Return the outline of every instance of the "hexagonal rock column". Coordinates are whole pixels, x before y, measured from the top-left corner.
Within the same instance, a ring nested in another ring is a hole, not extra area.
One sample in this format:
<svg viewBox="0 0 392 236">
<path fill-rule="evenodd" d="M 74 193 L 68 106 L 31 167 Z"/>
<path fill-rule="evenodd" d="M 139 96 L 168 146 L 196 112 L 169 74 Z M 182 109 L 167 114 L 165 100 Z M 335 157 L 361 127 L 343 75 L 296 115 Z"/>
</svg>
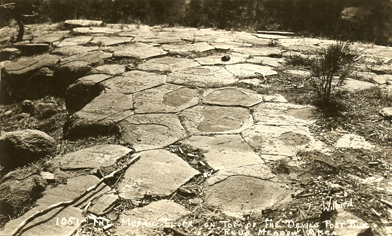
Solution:
<svg viewBox="0 0 392 236">
<path fill-rule="evenodd" d="M 251 115 L 248 109 L 239 107 L 231 107 L 209 106 L 196 106 L 189 109 L 182 111 L 179 115 L 180 120 L 187 130 L 189 132 L 192 134 L 202 133 L 200 134 L 217 133 L 231 133 L 240 132 L 248 128 L 253 124 L 253 120 Z"/>
<path fill-rule="evenodd" d="M 147 192 L 153 195 L 168 196 L 188 181 L 199 172 L 191 167 L 183 160 L 179 157 L 165 150 L 154 150 L 150 151 L 147 151 L 140 153 L 141 159 L 137 162 L 129 167 L 125 173 L 123 180 L 120 184 L 119 187 L 120 196 L 127 199 L 142 199 Z"/>
<path fill-rule="evenodd" d="M 185 137 L 186 133 L 180 122 L 178 118 L 175 114 L 136 114 L 127 118 L 120 123 L 121 128 L 122 132 L 122 139 L 127 142 L 131 144 L 133 148 L 137 151 L 149 150 L 150 149 L 162 148 L 181 139 Z"/>
<path fill-rule="evenodd" d="M 258 150 L 258 154 L 263 158 L 268 159 L 275 159 L 280 156 L 295 156 L 298 151 L 305 150 L 310 150 L 314 149 L 318 150 L 322 150 L 323 146 L 321 142 L 315 141 L 307 127 L 299 126 L 273 126 L 257 124 L 241 133 L 247 143 L 252 147 Z"/>
<path fill-rule="evenodd" d="M 132 151 L 131 149 L 118 145 L 99 145 L 88 148 L 83 149 L 75 152 L 69 153 L 60 157 L 55 161 L 59 163 L 60 169 L 65 170 L 80 170 L 84 169 L 95 170 L 100 169 L 102 173 L 108 173 L 114 171 L 117 167 L 116 162 Z"/>
<path fill-rule="evenodd" d="M 165 222 L 172 223 L 181 216 L 190 213 L 185 208 L 178 204 L 168 200 L 162 200 L 155 202 L 153 202 L 147 206 L 140 208 L 135 208 L 131 210 L 125 211 L 120 217 L 121 225 L 116 228 L 115 234 L 120 235 L 135 235 L 146 236 L 155 235 L 157 232 L 157 230 L 161 230 L 164 226 Z M 138 221 L 142 225 L 137 225 Z"/>
<path fill-rule="evenodd" d="M 205 202 L 210 205 L 221 209 L 226 215 L 237 217 L 242 217 L 246 214 L 252 213 L 259 213 L 264 209 L 272 206 L 289 197 L 291 193 L 281 187 L 281 184 L 259 179 L 257 178 L 242 176 L 231 176 L 224 180 L 213 185 L 205 184 Z"/>
<path fill-rule="evenodd" d="M 189 86 L 206 87 L 212 88 L 215 87 L 221 87 L 231 85 L 239 81 L 229 72 L 221 67 L 205 66 L 197 67 L 175 72 L 168 75 L 167 81 L 171 83 Z"/>
<path fill-rule="evenodd" d="M 160 58 L 152 59 L 144 63 L 138 65 L 138 69 L 146 71 L 150 71 L 169 72 L 173 72 L 186 69 L 191 67 L 195 67 L 200 65 L 196 62 L 193 60 L 184 58 L 166 57 L 162 57 L 164 58 Z"/>
<path fill-rule="evenodd" d="M 133 101 L 131 95 L 127 95 L 116 93 L 104 93 L 97 97 L 82 109 L 71 116 L 64 125 L 64 137 L 69 138 L 74 138 L 88 136 L 101 135 L 114 134 L 112 133 L 118 134 L 119 130 L 118 122 L 133 114 Z"/>
<path fill-rule="evenodd" d="M 107 88 L 107 92 L 112 93 L 112 92 L 117 93 L 121 93 L 128 94 L 133 93 L 154 87 L 164 84 L 166 81 L 166 76 L 158 74 L 145 72 L 141 71 L 131 71 L 127 72 L 120 76 L 114 77 L 110 79 L 103 82 L 102 85 Z"/>
<path fill-rule="evenodd" d="M 255 92 L 251 90 L 242 89 L 233 87 L 234 88 L 222 88 L 211 90 L 207 90 L 205 98 L 203 100 L 204 103 L 213 105 L 230 106 L 238 106 L 249 107 L 261 102 L 262 102 L 262 95 Z"/>
<path fill-rule="evenodd" d="M 178 112 L 190 107 L 198 104 L 201 91 L 199 90 L 181 86 L 168 84 L 162 86 L 151 89 L 145 90 L 134 94 L 135 108 L 135 113 L 141 113 Z"/>
<path fill-rule="evenodd" d="M 95 74 L 93 75 L 86 76 L 79 79 L 69 86 L 65 92 L 65 101 L 68 112 L 72 114 L 77 111 L 81 109 L 90 102 L 102 92 L 105 88 L 100 83 L 111 76 L 104 74 Z"/>
<path fill-rule="evenodd" d="M 242 64 L 228 65 L 227 64 L 226 69 L 237 77 L 237 78 L 242 79 L 253 77 L 260 77 L 261 75 L 266 76 L 274 75 L 279 74 L 272 68 L 268 66 L 264 66 L 247 63 L 248 64 Z"/>
<path fill-rule="evenodd" d="M 142 43 L 135 43 L 133 44 L 129 44 L 124 46 L 120 46 L 113 49 L 113 56 L 116 57 L 127 57 L 141 59 L 146 59 L 154 57 L 161 56 L 166 54 L 168 53 L 160 48 L 154 47 L 153 45 Z"/>
</svg>

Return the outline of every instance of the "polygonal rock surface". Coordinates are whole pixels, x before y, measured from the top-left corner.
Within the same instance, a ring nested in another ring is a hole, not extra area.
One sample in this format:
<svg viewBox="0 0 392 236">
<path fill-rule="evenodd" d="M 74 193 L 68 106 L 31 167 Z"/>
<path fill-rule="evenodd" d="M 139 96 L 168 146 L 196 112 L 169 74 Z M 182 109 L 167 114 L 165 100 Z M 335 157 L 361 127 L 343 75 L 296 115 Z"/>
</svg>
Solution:
<svg viewBox="0 0 392 236">
<path fill-rule="evenodd" d="M 116 161 L 123 157 L 132 151 L 131 149 L 118 145 L 98 145 L 67 154 L 58 158 L 59 163 L 62 170 L 69 170 L 92 169 L 98 169 L 111 167 L 115 167 Z"/>
<path fill-rule="evenodd" d="M 392 75 L 390 74 L 385 74 L 383 75 L 377 75 L 372 78 L 372 80 L 376 82 L 378 84 L 385 84 L 391 81 L 392 81 Z"/>
<path fill-rule="evenodd" d="M 69 31 L 63 32 L 65 31 L 59 31 L 61 32 L 56 32 L 48 34 L 42 34 L 38 36 L 33 38 L 32 43 L 52 43 L 56 41 L 60 41 L 68 32 Z"/>
<path fill-rule="evenodd" d="M 60 64 L 60 66 L 64 65 L 68 63 L 71 63 L 79 61 L 87 62 L 89 66 L 94 67 L 99 66 L 104 64 L 104 62 L 103 58 L 105 58 L 105 53 L 104 53 L 100 51 L 90 51 L 88 52 L 74 55 L 61 59 Z"/>
<path fill-rule="evenodd" d="M 55 140 L 44 132 L 37 130 L 25 129 L 27 130 L 21 130 L 10 132 L 5 133 L 0 136 L 0 146 L 1 160 L 0 165 L 7 170 L 22 166 L 40 159 L 51 153 L 55 151 Z"/>
<path fill-rule="evenodd" d="M 259 104 L 252 108 L 252 112 L 255 122 L 260 124 L 280 126 L 300 126 L 307 125 L 313 123 L 316 118 L 316 110 L 314 107 L 288 103 L 272 103 L 268 102 Z"/>
<path fill-rule="evenodd" d="M 129 117 L 120 123 L 120 125 L 122 128 L 122 138 L 133 146 L 132 146 L 136 151 L 140 151 L 152 149 L 161 148 L 166 146 L 177 141 L 185 136 L 185 131 L 180 122 L 178 118 L 175 114 L 136 114 Z"/>
<path fill-rule="evenodd" d="M 242 54 L 232 53 L 234 54 L 220 55 L 214 55 L 206 57 L 197 58 L 195 59 L 200 65 L 205 66 L 224 65 L 231 64 L 235 64 L 243 62 L 247 61 L 246 60 L 247 56 Z"/>
<path fill-rule="evenodd" d="M 200 92 L 199 90 L 181 86 L 168 84 L 155 88 L 139 92 L 134 94 L 135 109 L 135 113 L 148 113 L 171 112 L 178 112 L 183 110 L 187 108 L 198 104 Z"/>
<path fill-rule="evenodd" d="M 181 70 L 193 67 L 199 66 L 199 64 L 193 60 L 184 58 L 166 57 L 162 57 L 164 58 L 158 58 L 152 59 L 144 63 L 138 65 L 138 69 L 146 71 L 153 71 L 168 72 L 172 72 Z"/>
<path fill-rule="evenodd" d="M 120 217 L 122 224 L 116 229 L 115 233 L 118 235 L 134 235 L 147 236 L 154 235 L 158 230 L 163 228 L 166 222 L 172 223 L 181 216 L 190 213 L 185 208 L 178 204 L 168 200 L 162 200 L 153 202 L 147 206 L 140 208 L 135 208 L 131 210 L 124 212 Z M 138 222 L 147 222 L 147 225 L 137 226 L 138 225 L 132 226 L 133 222 L 137 223 Z M 149 223 L 152 226 L 148 226 Z"/>
<path fill-rule="evenodd" d="M 91 36 L 79 36 L 77 37 L 67 38 L 62 41 L 59 45 L 56 46 L 60 47 L 71 46 L 83 45 L 87 43 L 93 39 L 93 37 Z"/>
<path fill-rule="evenodd" d="M 203 42 L 199 42 L 201 43 L 189 44 L 171 44 L 162 46 L 163 49 L 173 54 L 186 54 L 190 52 L 204 52 L 215 49 L 213 47 L 207 43 Z"/>
<path fill-rule="evenodd" d="M 150 88 L 166 83 L 166 76 L 158 74 L 145 72 L 141 71 L 131 71 L 123 74 L 123 75 L 109 79 L 102 83 L 107 89 L 107 92 L 112 93 L 112 92 L 117 93 L 121 93 L 128 94 L 133 93 Z"/>
<path fill-rule="evenodd" d="M 206 203 L 215 207 L 222 209 L 222 212 L 230 216 L 239 217 L 243 217 L 244 214 L 248 214 L 252 212 L 257 213 L 266 208 L 271 207 L 285 198 L 290 195 L 280 184 L 256 178 L 243 176 L 232 176 L 222 181 L 210 186 L 206 185 L 205 198 Z"/>
<path fill-rule="evenodd" d="M 267 57 L 273 55 L 279 55 L 281 54 L 281 50 L 279 48 L 271 47 L 262 47 L 258 48 L 249 47 L 245 48 L 234 48 L 233 50 L 236 52 L 248 55 L 255 56 L 265 56 Z"/>
<path fill-rule="evenodd" d="M 191 146 L 196 149 L 201 149 L 206 161 L 210 166 L 216 170 L 256 164 L 260 165 L 264 163 L 259 156 L 255 154 L 248 144 L 242 139 L 240 135 L 218 135 L 213 137 L 207 136 L 193 136 L 180 142 L 183 144 Z"/>
<path fill-rule="evenodd" d="M 366 139 L 362 137 L 354 134 L 345 134 L 336 142 L 335 147 L 340 148 L 344 148 L 363 149 L 367 149 L 369 150 L 374 148 L 375 146 L 365 140 Z"/>
<path fill-rule="evenodd" d="M 254 56 L 245 60 L 247 61 L 245 62 L 252 63 L 260 64 L 268 66 L 277 67 L 281 66 L 284 61 L 284 59 L 282 58 L 276 58 L 266 57 L 258 56 Z"/>
<path fill-rule="evenodd" d="M 109 46 L 126 43 L 131 42 L 133 38 L 121 37 L 94 37 L 94 39 L 89 43 L 96 44 L 97 44 L 101 46 Z"/>
<path fill-rule="evenodd" d="M 119 132 L 118 128 L 116 124 L 120 121 L 133 114 L 131 110 L 133 107 L 133 101 L 131 95 L 125 95 L 117 93 L 104 93 L 97 97 L 82 109 L 74 114 L 66 123 L 64 126 L 64 137 L 79 137 L 95 135 L 102 135 L 110 133 L 115 133 Z"/>
<path fill-rule="evenodd" d="M 284 98 L 285 97 L 279 94 L 275 94 L 273 95 L 262 95 L 263 101 L 266 102 L 272 102 L 285 103 L 288 101 Z"/>
<path fill-rule="evenodd" d="M 83 46 L 64 46 L 66 47 L 61 47 L 57 48 L 52 51 L 51 50 L 51 54 L 56 54 L 64 56 L 70 56 L 78 54 L 86 53 L 92 51 L 96 50 L 99 48 L 96 46 L 89 47 Z"/>
<path fill-rule="evenodd" d="M 307 127 L 299 126 L 272 126 L 257 124 L 242 133 L 245 140 L 250 146 L 258 150 L 259 155 L 274 155 L 295 156 L 298 151 L 310 149 L 321 149 L 321 143 L 315 141 Z"/>
<path fill-rule="evenodd" d="M 207 104 L 227 106 L 240 106 L 249 107 L 261 102 L 262 102 L 262 95 L 259 94 L 251 90 L 242 89 L 233 87 L 231 88 L 221 88 L 207 91 L 207 94 L 203 100 L 203 102 Z"/>
<path fill-rule="evenodd" d="M 172 73 L 168 75 L 167 81 L 171 83 L 185 85 L 189 86 L 206 87 L 220 87 L 229 85 L 234 84 L 238 80 L 229 72 L 221 67 L 210 67 L 204 66 L 202 67 L 197 67 L 184 70 Z"/>
<path fill-rule="evenodd" d="M 189 132 L 193 134 L 196 133 L 227 133 L 240 132 L 245 129 L 251 126 L 253 123 L 252 117 L 247 109 L 239 107 L 231 107 L 209 106 L 197 106 L 183 111 L 178 115 L 182 123 Z"/>
<path fill-rule="evenodd" d="M 151 151 L 147 151 L 140 153 L 141 157 L 139 161 L 129 167 L 125 173 L 123 181 L 120 183 L 119 188 L 120 196 L 127 199 L 138 199 L 143 198 L 146 193 L 149 192 L 153 195 L 165 196 L 169 195 L 195 175 L 199 173 L 179 157 L 165 150 L 153 150 Z"/>
<path fill-rule="evenodd" d="M 136 44 L 131 44 L 121 47 L 114 49 L 113 56 L 116 57 L 127 57 L 141 59 L 146 59 L 154 57 L 161 56 L 166 54 L 168 53 L 161 49 L 148 44 L 140 43 L 134 43 Z"/>
<path fill-rule="evenodd" d="M 55 86 L 55 90 L 57 95 L 63 96 L 68 86 L 78 79 L 86 75 L 91 69 L 88 62 L 84 61 L 75 61 L 63 65 L 57 68 L 54 74 Z"/>
<path fill-rule="evenodd" d="M 98 84 L 111 76 L 104 74 L 94 74 L 96 75 L 91 75 L 83 77 L 79 79 L 73 84 L 71 84 L 65 92 L 65 101 L 68 112 L 72 114 L 77 111 L 81 109 L 90 102 L 101 93 L 104 89 L 103 85 Z"/>
<path fill-rule="evenodd" d="M 234 65 L 228 65 L 227 64 L 226 69 L 236 76 L 236 77 L 241 79 L 246 78 L 253 77 L 266 76 L 275 75 L 278 73 L 271 68 L 272 67 L 250 64 L 236 64 Z"/>
<path fill-rule="evenodd" d="M 120 75 L 124 73 L 125 73 L 126 69 L 126 65 L 122 65 L 113 64 L 109 65 L 103 65 L 95 68 L 89 73 L 96 74 L 102 74 L 100 73 L 111 75 Z"/>
</svg>

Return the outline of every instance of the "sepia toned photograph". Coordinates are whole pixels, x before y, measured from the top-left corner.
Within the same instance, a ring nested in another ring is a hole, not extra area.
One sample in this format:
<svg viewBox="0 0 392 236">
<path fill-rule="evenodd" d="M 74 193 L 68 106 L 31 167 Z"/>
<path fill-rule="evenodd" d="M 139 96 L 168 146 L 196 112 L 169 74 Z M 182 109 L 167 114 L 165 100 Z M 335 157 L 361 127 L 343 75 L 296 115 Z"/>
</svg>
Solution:
<svg viewBox="0 0 392 236">
<path fill-rule="evenodd" d="M 392 236 L 392 0 L 0 0 L 0 235 L 9 236 L 258 236 Z"/>
</svg>

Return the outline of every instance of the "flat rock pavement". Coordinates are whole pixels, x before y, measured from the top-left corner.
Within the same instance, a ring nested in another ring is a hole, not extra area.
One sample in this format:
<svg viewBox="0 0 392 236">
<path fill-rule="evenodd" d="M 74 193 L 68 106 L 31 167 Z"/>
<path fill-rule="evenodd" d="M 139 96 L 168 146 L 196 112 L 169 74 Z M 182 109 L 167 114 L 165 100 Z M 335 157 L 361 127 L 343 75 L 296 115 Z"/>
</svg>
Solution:
<svg viewBox="0 0 392 236">
<path fill-rule="evenodd" d="M 146 26 L 132 26 L 114 30 L 103 28 L 76 28 L 80 36 L 54 39 L 56 48 L 48 55 L 22 59 L 5 67 L 6 74 L 18 78 L 22 75 L 32 73 L 42 67 L 49 67 L 56 71 L 55 64 L 62 56 L 61 64 L 90 60 L 89 73 L 75 80 L 65 93 L 69 98 L 67 106 L 72 113 L 64 127 L 64 138 L 77 139 L 89 136 L 116 134 L 127 147 L 116 145 L 99 145 L 57 157 L 58 173 L 68 177 L 66 183 L 45 191 L 34 208 L 19 218 L 9 222 L 0 234 L 9 233 L 20 222 L 34 212 L 55 203 L 75 198 L 86 189 L 97 183 L 99 179 L 91 174 L 107 174 L 120 167 L 123 161 L 140 154 L 140 159 L 126 170 L 112 190 L 103 183 L 97 191 L 82 199 L 80 203 L 38 218 L 29 224 L 22 235 L 70 235 L 77 229 L 77 224 L 64 224 L 60 219 L 74 217 L 82 220 L 82 209 L 100 215 L 118 201 L 131 201 L 134 207 L 121 213 L 114 231 L 117 235 L 153 235 L 162 230 L 162 222 L 166 219 L 174 220 L 190 212 L 186 208 L 170 200 L 154 201 L 148 205 L 137 204 L 148 196 L 166 200 L 182 186 L 203 175 L 206 179 L 202 185 L 204 203 L 218 209 L 230 216 L 241 217 L 245 214 L 255 213 L 285 201 L 290 201 L 291 190 L 283 187 L 267 164 L 272 161 L 295 158 L 298 152 L 312 150 L 327 152 L 329 148 L 314 137 L 309 128 L 317 117 L 317 110 L 313 107 L 289 103 L 282 95 L 261 94 L 238 85 L 244 83 L 261 84 L 267 77 L 277 75 L 283 61 L 280 47 L 267 47 L 269 39 L 279 39 L 288 50 L 299 50 L 321 42 L 284 36 L 190 29 L 158 29 Z M 200 151 L 204 165 L 213 170 L 208 173 L 203 173 L 177 153 L 169 152 L 169 146 L 174 144 Z M 358 136 L 346 135 L 336 142 L 336 148 L 349 148 L 370 149 L 375 147 Z M 345 85 L 356 90 L 360 87 L 356 81 L 351 80 Z M 294 76 L 306 76 L 309 72 L 285 71 Z M 154 225 L 135 227 L 134 222 L 147 222 Z M 118 36 L 113 37 L 104 35 L 114 33 Z M 92 199 L 90 206 L 85 204 Z"/>
</svg>

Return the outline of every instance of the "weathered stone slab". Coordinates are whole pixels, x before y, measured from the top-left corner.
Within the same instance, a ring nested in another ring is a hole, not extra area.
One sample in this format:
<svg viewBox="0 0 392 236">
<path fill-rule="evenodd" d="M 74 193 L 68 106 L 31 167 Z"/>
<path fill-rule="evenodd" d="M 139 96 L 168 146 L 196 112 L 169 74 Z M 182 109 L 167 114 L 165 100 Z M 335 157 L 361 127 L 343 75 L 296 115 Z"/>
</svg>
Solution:
<svg viewBox="0 0 392 236">
<path fill-rule="evenodd" d="M 61 47 L 57 48 L 52 51 L 51 50 L 51 54 L 56 54 L 64 56 L 70 56 L 78 54 L 86 53 L 88 52 L 97 50 L 100 47 L 96 46 L 87 47 L 85 46 L 64 46 L 66 47 Z"/>
<path fill-rule="evenodd" d="M 92 212 L 93 214 L 100 215 L 106 211 L 107 210 L 119 199 L 118 195 L 117 195 L 113 193 L 108 193 L 101 196 L 95 201 L 94 202 L 91 208 L 89 208 L 89 212 Z"/>
<path fill-rule="evenodd" d="M 247 44 L 236 42 L 213 42 L 212 41 L 211 46 L 215 47 L 215 49 L 222 50 L 230 50 L 235 48 L 244 47 L 250 47 L 253 45 L 251 44 Z"/>
<path fill-rule="evenodd" d="M 191 67 L 195 67 L 200 65 L 196 62 L 193 60 L 184 58 L 166 57 L 162 57 L 164 58 L 160 58 L 152 59 L 144 63 L 138 65 L 138 69 L 146 71 L 152 71 L 169 72 L 173 72 L 186 69 Z"/>
<path fill-rule="evenodd" d="M 115 93 L 103 93 L 79 111 L 74 114 L 66 123 L 64 126 L 64 136 L 71 138 L 98 135 L 104 135 L 112 133 L 119 133 L 119 128 L 116 124 L 120 121 L 133 114 L 133 103 L 132 96 Z"/>
<path fill-rule="evenodd" d="M 116 57 L 127 57 L 141 59 L 146 59 L 154 57 L 161 56 L 167 54 L 167 52 L 166 52 L 160 48 L 155 47 L 149 44 L 139 43 L 133 43 L 135 44 L 130 44 L 120 47 L 114 49 L 113 56 Z"/>
<path fill-rule="evenodd" d="M 20 56 L 22 52 L 19 49 L 15 48 L 5 48 L 0 50 L 0 61 L 2 62 L 6 60 L 11 60 Z"/>
<path fill-rule="evenodd" d="M 105 27 L 78 27 L 73 29 L 72 28 L 72 32 L 76 34 L 86 34 L 90 35 L 91 34 L 113 34 L 121 32 L 121 30 L 119 29 L 112 29 Z"/>
<path fill-rule="evenodd" d="M 101 74 L 116 75 L 120 75 L 124 73 L 125 73 L 126 69 L 126 65 L 123 65 L 111 64 L 109 65 L 103 65 L 95 68 L 90 71 L 91 74 Z"/>
<path fill-rule="evenodd" d="M 337 211 L 338 213 L 335 222 L 339 224 L 346 226 L 344 227 L 335 227 L 333 228 L 329 227 L 325 230 L 334 231 L 340 236 L 348 236 L 369 235 L 374 235 L 372 234 L 370 225 L 360 218 L 338 207 Z M 369 234 L 369 231 L 366 230 L 371 230 Z"/>
<path fill-rule="evenodd" d="M 266 57 L 258 56 L 248 57 L 250 58 L 246 59 L 246 62 L 251 63 L 253 63 L 260 64 L 268 66 L 277 67 L 281 66 L 283 64 L 284 60 L 283 58 L 276 58 Z"/>
<path fill-rule="evenodd" d="M 144 115 L 133 115 L 129 117 L 120 123 L 122 130 L 123 134 L 122 138 L 126 141 L 131 144 L 136 151 L 140 151 L 159 148 L 162 148 L 181 139 L 185 137 L 186 133 L 180 122 L 178 118 L 175 114 L 146 114 Z"/>
<path fill-rule="evenodd" d="M 213 185 L 226 179 L 232 176 L 241 176 L 252 177 L 260 179 L 267 180 L 274 178 L 275 176 L 271 171 L 270 167 L 262 163 L 260 164 L 254 164 L 238 166 L 229 168 L 221 169 L 219 171 L 208 178 L 205 183 L 208 185 Z"/>
<path fill-rule="evenodd" d="M 261 124 L 279 126 L 303 126 L 311 124 L 316 120 L 317 111 L 314 107 L 288 103 L 274 103 L 269 102 L 265 103 L 262 103 L 252 108 L 252 112 L 255 122 Z"/>
<path fill-rule="evenodd" d="M 383 84 L 390 83 L 392 80 L 392 74 L 386 74 L 382 75 L 377 75 L 372 78 L 372 80 L 378 84 L 382 85 Z"/>
<path fill-rule="evenodd" d="M 232 49 L 236 52 L 247 55 L 252 56 L 262 56 L 267 57 L 272 56 L 281 55 L 281 51 L 279 48 L 273 47 L 262 47 L 258 48 L 250 47 L 241 47 L 237 48 Z"/>
<path fill-rule="evenodd" d="M 163 50 L 167 51 L 172 54 L 176 54 L 185 55 L 191 52 L 200 53 L 216 49 L 214 47 L 205 42 L 198 42 L 200 43 L 188 44 L 173 44 L 163 45 L 162 48 Z"/>
<path fill-rule="evenodd" d="M 255 34 L 255 36 L 259 38 L 272 39 L 286 39 L 290 37 L 282 35 L 266 34 Z"/>
<path fill-rule="evenodd" d="M 59 163 L 61 170 L 70 170 L 91 169 L 95 170 L 99 169 L 116 168 L 116 161 L 123 157 L 132 151 L 131 149 L 118 145 L 98 145 L 67 154 L 58 158 Z"/>
<path fill-rule="evenodd" d="M 32 43 L 52 43 L 58 41 L 60 41 L 67 33 L 68 35 L 68 31 L 58 32 L 56 30 L 56 32 L 48 34 L 44 34 L 38 35 L 39 36 L 33 38 Z"/>
<path fill-rule="evenodd" d="M 216 170 L 225 169 L 236 167 L 245 166 L 256 164 L 260 165 L 264 163 L 259 156 L 255 154 L 248 144 L 242 139 L 240 135 L 218 135 L 213 137 L 207 136 L 193 136 L 185 140 L 181 141 L 181 144 L 188 145 L 196 149 L 201 149 L 206 160 L 209 165 Z"/>
<path fill-rule="evenodd" d="M 238 107 L 231 107 L 209 106 L 196 106 L 189 109 L 183 111 L 178 115 L 182 123 L 189 132 L 193 134 L 202 133 L 202 134 L 215 133 L 231 133 L 240 132 L 245 129 L 249 128 L 253 123 L 252 117 L 247 109 Z"/>
<path fill-rule="evenodd" d="M 258 150 L 258 155 L 272 155 L 295 156 L 299 151 L 308 150 L 322 150 L 323 146 L 321 142 L 315 141 L 307 127 L 299 126 L 273 126 L 257 124 L 241 133 L 246 142 L 253 148 Z"/>
<path fill-rule="evenodd" d="M 60 236 L 67 236 L 72 235 L 79 226 L 84 218 L 82 214 L 82 210 L 78 208 L 70 206 L 64 209 L 60 208 L 57 208 L 43 215 L 38 217 L 29 223 L 20 231 L 18 235 L 25 236 L 32 236 L 30 235 L 41 236 L 53 235 Z M 40 206 L 42 207 L 36 207 L 32 209 L 19 218 L 9 221 L 5 226 L 3 231 L 0 231 L 0 235 L 11 235 L 14 229 L 24 220 L 38 211 L 43 210 L 48 207 Z M 73 219 L 68 225 L 68 221 L 63 224 L 61 223 L 61 219 Z"/>
<path fill-rule="evenodd" d="M 155 235 L 158 231 L 163 229 L 165 225 L 165 222 L 172 223 L 181 216 L 190 213 L 185 208 L 178 204 L 168 200 L 162 200 L 153 202 L 147 206 L 140 208 L 135 208 L 131 210 L 125 212 L 120 216 L 121 222 L 125 222 L 116 228 L 115 234 L 120 235 L 135 235 L 146 236 Z M 136 222 L 147 223 L 147 225 L 135 226 L 132 225 L 132 222 Z"/>
<path fill-rule="evenodd" d="M 279 94 L 275 94 L 273 95 L 262 95 L 263 101 L 266 102 L 284 103 L 287 103 L 287 100 L 284 98 L 285 97 Z"/>
<path fill-rule="evenodd" d="M 161 113 L 178 112 L 190 107 L 198 104 L 201 91 L 182 86 L 167 84 L 162 86 L 150 89 L 135 93 L 133 99 L 134 99 L 135 113 Z"/>
<path fill-rule="evenodd" d="M 53 75 L 53 80 L 55 81 L 54 86 L 55 94 L 63 97 L 68 87 L 72 84 L 78 79 L 86 75 L 91 69 L 91 67 L 87 61 L 73 61 L 60 66 L 57 68 Z"/>
<path fill-rule="evenodd" d="M 57 45 L 58 47 L 73 46 L 82 45 L 86 44 L 94 38 L 91 36 L 79 36 L 77 37 L 67 38 L 62 41 L 61 42 L 61 43 Z"/>
<path fill-rule="evenodd" d="M 54 67 L 60 58 L 59 57 L 54 55 L 44 54 L 45 55 L 40 55 L 33 57 L 23 57 L 14 62 L 10 63 L 5 66 L 5 73 L 6 73 L 10 76 L 21 76 L 25 77 L 30 75 L 32 74 L 41 68 L 46 67 L 50 68 L 54 68 Z M 6 78 L 5 75 L 4 78 Z"/>
<path fill-rule="evenodd" d="M 300 76 L 307 77 L 311 75 L 311 72 L 310 71 L 298 70 L 285 70 L 284 73 L 285 73 L 296 76 Z"/>
<path fill-rule="evenodd" d="M 362 149 L 366 149 L 370 150 L 375 148 L 376 147 L 372 144 L 366 141 L 365 138 L 362 137 L 354 134 L 345 134 L 336 142 L 335 147 L 340 148 L 345 148 Z"/>
<path fill-rule="evenodd" d="M 392 118 L 392 107 L 388 107 L 381 109 L 379 113 L 383 118 L 384 116 L 384 119 L 389 120 L 391 120 Z"/>
<path fill-rule="evenodd" d="M 347 78 L 343 83 L 342 87 L 340 88 L 350 91 L 359 91 L 368 89 L 373 87 L 377 85 L 369 82 L 368 82 Z"/>
<path fill-rule="evenodd" d="M 75 26 L 91 27 L 92 26 L 99 26 L 103 24 L 103 21 L 95 20 L 77 19 L 73 20 L 66 20 L 65 23 L 66 25 Z"/>
<path fill-rule="evenodd" d="M 206 87 L 220 87 L 224 86 L 231 85 L 237 82 L 237 79 L 228 71 L 221 67 L 208 67 L 204 66 L 202 67 L 198 67 L 187 69 L 169 74 L 167 80 L 167 81 L 171 83 L 185 85 L 189 86 Z"/>
<path fill-rule="evenodd" d="M 126 37 L 94 37 L 94 39 L 89 43 L 96 44 L 102 46 L 110 46 L 127 43 L 132 41 L 133 39 L 134 38 Z"/>
<path fill-rule="evenodd" d="M 207 104 L 225 106 L 238 106 L 249 107 L 262 102 L 262 95 L 250 90 L 233 87 L 231 88 L 226 88 L 212 89 L 207 91 L 203 102 Z"/>
<path fill-rule="evenodd" d="M 264 66 L 247 63 L 248 64 L 243 64 L 227 65 L 226 68 L 227 70 L 236 76 L 236 77 L 241 79 L 254 77 L 267 76 L 279 74 L 269 66 Z"/>
<path fill-rule="evenodd" d="M 221 55 L 214 55 L 206 57 L 197 58 L 195 59 L 200 65 L 205 66 L 224 65 L 241 63 L 246 61 L 247 57 L 246 55 L 235 53 L 231 53 L 233 54 Z"/>
<path fill-rule="evenodd" d="M 100 51 L 89 51 L 89 52 L 78 54 L 63 58 L 60 62 L 60 66 L 70 63 L 74 63 L 78 61 L 80 61 L 87 62 L 89 66 L 94 66 L 92 67 L 103 65 L 104 63 L 103 58 L 105 58 L 105 53 L 104 53 Z"/>
<path fill-rule="evenodd" d="M 128 199 L 142 199 L 147 192 L 153 195 L 164 196 L 169 195 L 175 191 L 182 185 L 188 181 L 199 172 L 191 167 L 183 160 L 179 157 L 165 150 L 153 150 L 151 151 L 147 151 L 140 153 L 141 159 L 137 162 L 129 167 L 125 173 L 123 181 L 120 183 L 119 187 L 120 197 Z"/>
<path fill-rule="evenodd" d="M 107 92 L 112 93 L 121 93 L 128 94 L 133 93 L 154 87 L 164 84 L 166 81 L 166 76 L 158 74 L 145 72 L 141 71 L 132 71 L 124 73 L 122 76 L 115 77 L 105 81 L 102 84 L 107 88 Z"/>
<path fill-rule="evenodd" d="M 290 196 L 290 192 L 281 187 L 281 184 L 259 179 L 257 178 L 242 176 L 232 176 L 222 181 L 210 186 L 206 184 L 205 197 L 205 202 L 215 207 L 222 209 L 223 213 L 228 214 L 226 215 L 243 218 L 244 214 L 255 213 L 259 213 L 264 209 L 273 206 L 289 196 Z"/>
</svg>

